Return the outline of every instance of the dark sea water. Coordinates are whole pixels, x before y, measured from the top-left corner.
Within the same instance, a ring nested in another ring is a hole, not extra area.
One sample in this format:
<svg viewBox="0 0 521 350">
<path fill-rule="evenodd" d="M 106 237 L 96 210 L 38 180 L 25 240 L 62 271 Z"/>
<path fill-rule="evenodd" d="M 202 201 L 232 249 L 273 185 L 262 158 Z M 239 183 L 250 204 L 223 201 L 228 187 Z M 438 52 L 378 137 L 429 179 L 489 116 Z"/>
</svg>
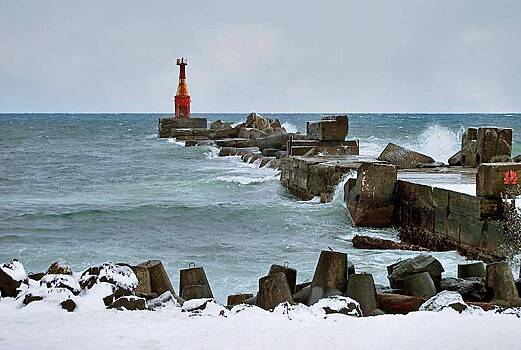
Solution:
<svg viewBox="0 0 521 350">
<path fill-rule="evenodd" d="M 177 289 L 179 270 L 192 262 L 204 266 L 216 297 L 224 302 L 227 294 L 256 291 L 258 278 L 266 274 L 271 263 L 288 263 L 299 270 L 299 281 L 311 278 L 320 250 L 330 248 L 346 251 L 358 270 L 374 273 L 377 282 L 386 283 L 384 266 L 415 253 L 384 251 L 361 251 L 352 249 L 350 239 L 356 232 L 395 238 L 395 230 L 371 230 L 352 227 L 345 213 L 340 189 L 332 203 L 303 202 L 290 195 L 278 182 L 278 173 L 269 169 L 259 169 L 234 157 L 218 158 L 215 149 L 203 147 L 186 148 L 172 140 L 157 139 L 157 115 L 104 114 L 88 115 L 60 114 L 0 115 L 0 262 L 19 257 L 29 271 L 43 271 L 54 259 L 65 258 L 78 270 L 105 261 L 137 263 L 150 258 L 162 259 Z M 395 142 L 428 154 L 443 162 L 459 149 L 460 137 L 466 127 L 491 125 L 514 128 L 514 154 L 521 154 L 521 115 L 429 115 L 353 114 L 350 118 L 350 138 L 360 138 L 361 153 L 376 155 L 390 142 Z M 318 119 L 320 114 L 276 114 L 290 131 L 305 131 L 306 121 Z M 455 262 L 464 259 L 452 252 L 435 254 L 443 261 L 448 274 L 455 274 Z M 209 121 L 219 119 L 236 122 L 245 119 L 245 114 L 207 114 Z"/>
</svg>

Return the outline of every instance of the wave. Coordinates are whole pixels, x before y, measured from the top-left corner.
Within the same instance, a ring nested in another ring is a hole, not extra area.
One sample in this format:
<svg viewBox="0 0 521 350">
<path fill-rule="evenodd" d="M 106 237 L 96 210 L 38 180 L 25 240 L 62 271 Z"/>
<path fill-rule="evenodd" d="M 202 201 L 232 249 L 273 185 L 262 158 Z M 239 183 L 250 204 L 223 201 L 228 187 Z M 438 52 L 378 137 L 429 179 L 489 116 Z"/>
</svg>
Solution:
<svg viewBox="0 0 521 350">
<path fill-rule="evenodd" d="M 185 142 L 183 141 L 179 141 L 174 138 L 168 138 L 167 141 L 169 143 L 173 143 L 180 146 L 184 147 L 185 146 Z"/>
<path fill-rule="evenodd" d="M 405 146 L 430 156 L 437 161 L 446 162 L 453 155 L 461 149 L 461 137 L 464 131 L 464 130 L 461 126 L 457 131 L 437 124 L 435 124 L 428 127 L 419 134 L 413 144 L 407 145 Z"/>
<path fill-rule="evenodd" d="M 286 121 L 281 124 L 281 126 L 287 131 L 285 132 L 291 133 L 295 133 L 299 132 L 298 128 L 293 124 L 287 121 Z"/>
<path fill-rule="evenodd" d="M 278 177 L 275 175 L 271 175 L 255 177 L 249 176 L 243 176 L 237 175 L 239 176 L 221 176 L 217 177 L 217 180 L 232 183 L 236 183 L 241 185 L 245 185 L 256 184 L 272 181 L 278 181 Z"/>
</svg>

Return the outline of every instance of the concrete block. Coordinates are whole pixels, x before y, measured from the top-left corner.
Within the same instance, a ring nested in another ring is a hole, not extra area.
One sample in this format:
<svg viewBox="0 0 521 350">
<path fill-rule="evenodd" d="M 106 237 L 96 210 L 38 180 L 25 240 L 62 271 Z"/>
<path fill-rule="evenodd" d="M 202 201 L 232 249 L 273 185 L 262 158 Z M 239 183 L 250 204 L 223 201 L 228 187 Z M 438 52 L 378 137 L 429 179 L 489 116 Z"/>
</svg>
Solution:
<svg viewBox="0 0 521 350">
<path fill-rule="evenodd" d="M 502 194 L 506 194 L 507 191 L 511 191 L 513 195 L 520 195 L 519 190 L 521 182 L 521 163 L 507 162 L 509 163 L 486 163 L 479 165 L 476 177 L 476 195 L 479 196 L 500 199 Z"/>
<path fill-rule="evenodd" d="M 426 155 L 413 151 L 392 143 L 389 143 L 385 148 L 377 159 L 381 161 L 385 161 L 398 167 L 404 169 L 417 168 L 421 164 L 433 163 L 434 159 Z"/>
<path fill-rule="evenodd" d="M 348 133 L 348 115 L 340 115 L 342 116 L 337 116 L 323 117 L 320 121 L 312 122 L 307 122 L 307 134 L 310 139 L 315 139 L 323 141 L 334 140 L 344 140 Z"/>
</svg>

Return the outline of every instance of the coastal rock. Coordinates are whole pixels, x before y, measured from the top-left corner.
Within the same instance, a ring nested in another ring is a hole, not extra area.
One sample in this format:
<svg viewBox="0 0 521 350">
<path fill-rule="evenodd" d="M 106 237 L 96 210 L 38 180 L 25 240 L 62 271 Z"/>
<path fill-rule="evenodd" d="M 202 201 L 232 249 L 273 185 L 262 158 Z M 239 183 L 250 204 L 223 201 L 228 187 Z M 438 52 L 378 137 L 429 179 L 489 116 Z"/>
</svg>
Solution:
<svg viewBox="0 0 521 350">
<path fill-rule="evenodd" d="M 363 274 L 354 274 L 349 276 L 347 283 L 347 287 L 346 296 L 356 300 L 359 304 L 363 316 L 368 316 L 381 313 L 377 309 L 376 290 L 373 278 L 371 274 L 361 273 Z"/>
<path fill-rule="evenodd" d="M 330 116 L 322 117 L 320 121 L 313 121 L 307 122 L 307 134 L 309 139 L 313 139 L 323 141 L 343 141 L 348 134 L 349 124 L 348 115 L 340 115 L 338 116 Z"/>
<path fill-rule="evenodd" d="M 519 155 L 518 155 L 512 158 L 512 161 L 518 163 L 520 163 L 521 161 L 521 154 Z"/>
<path fill-rule="evenodd" d="M 404 288 L 405 294 L 413 296 L 430 298 L 436 294 L 436 288 L 432 279 L 428 272 L 422 272 L 414 274 L 407 275 L 404 280 Z"/>
<path fill-rule="evenodd" d="M 268 148 L 271 149 L 276 149 L 280 150 L 286 147 L 287 142 L 289 137 L 287 133 L 286 133 L 284 129 L 277 129 L 270 135 L 260 138 L 256 139 L 256 145 L 261 151 Z"/>
<path fill-rule="evenodd" d="M 271 128 L 274 129 L 278 129 L 282 127 L 279 119 L 275 119 L 270 125 Z"/>
<path fill-rule="evenodd" d="M 136 310 L 147 310 L 147 304 L 145 299 L 135 296 L 122 296 L 112 303 L 107 309 L 127 310 L 131 311 Z"/>
<path fill-rule="evenodd" d="M 486 277 L 485 284 L 489 297 L 492 301 L 492 303 L 496 303 L 499 305 L 508 305 L 511 303 L 517 303 L 519 298 L 514 278 L 511 270 L 507 262 L 497 262 L 493 263 L 487 264 L 486 269 Z"/>
<path fill-rule="evenodd" d="M 450 277 L 446 278 L 442 278 L 440 282 L 440 290 L 454 291 L 458 293 L 465 299 L 469 299 L 475 301 L 480 301 L 484 300 L 485 295 L 486 291 L 485 287 L 484 280 L 479 278 L 465 279 L 459 278 Z"/>
<path fill-rule="evenodd" d="M 138 285 L 138 279 L 132 270 L 129 266 L 119 265 L 109 262 L 90 267 L 82 273 L 79 283 L 82 289 L 90 289 L 95 284 L 101 282 L 107 282 L 128 291 L 134 291 Z"/>
<path fill-rule="evenodd" d="M 356 235 L 352 239 L 352 243 L 354 248 L 360 249 L 397 250 L 423 251 L 427 251 L 424 248 L 417 246 L 401 242 L 397 242 L 385 239 L 375 237 Z"/>
<path fill-rule="evenodd" d="M 210 125 L 210 129 L 213 130 L 231 129 L 232 127 L 230 123 L 224 122 L 219 119 L 215 121 L 213 121 Z"/>
<path fill-rule="evenodd" d="M 270 126 L 271 121 L 268 119 L 263 117 L 255 112 L 251 112 L 247 117 L 246 122 L 246 127 L 250 128 L 263 129 L 269 126 Z"/>
<path fill-rule="evenodd" d="M 390 286 L 393 288 L 403 290 L 404 288 L 404 281 L 407 276 L 423 272 L 428 272 L 436 285 L 438 285 L 441 279 L 441 275 L 444 269 L 440 262 L 437 259 L 430 255 L 425 254 L 421 254 L 416 257 L 404 260 L 388 266 L 388 278 L 390 282 Z"/>
<path fill-rule="evenodd" d="M 191 316 L 222 316 L 226 317 L 229 313 L 228 309 L 223 305 L 212 298 L 205 298 L 203 299 L 193 299 L 185 302 L 182 307 L 182 311 L 191 313 Z"/>
<path fill-rule="evenodd" d="M 47 271 L 47 274 L 52 275 L 50 274 L 59 275 L 72 275 L 72 269 L 71 265 L 67 262 L 63 260 L 57 260 L 50 265 Z"/>
<path fill-rule="evenodd" d="M 499 156 L 493 156 L 490 160 L 489 162 L 492 163 L 499 163 L 510 162 L 513 160 L 507 155 L 501 155 Z"/>
<path fill-rule="evenodd" d="M 227 305 L 229 308 L 239 304 L 241 304 L 247 300 L 253 297 L 253 294 L 249 293 L 245 293 L 247 294 L 239 294 L 229 295 L 227 299 Z"/>
<path fill-rule="evenodd" d="M 340 252 L 322 250 L 313 277 L 311 285 L 311 289 L 307 305 L 311 305 L 315 303 L 326 295 L 330 289 L 334 290 L 345 291 L 347 284 L 347 254 Z"/>
<path fill-rule="evenodd" d="M 285 274 L 282 272 L 275 272 L 259 279 L 259 291 L 257 295 L 256 305 L 266 310 L 270 310 L 274 308 L 279 304 L 285 302 L 293 303 L 292 293 Z"/>
<path fill-rule="evenodd" d="M 434 162 L 430 163 L 420 164 L 419 163 L 418 168 L 434 168 L 445 167 L 446 165 L 442 162 Z"/>
<path fill-rule="evenodd" d="M 359 303 L 355 300 L 351 298 L 343 296 L 333 296 L 321 299 L 310 308 L 325 310 L 324 311 L 326 315 L 333 314 L 342 314 L 350 316 L 359 317 L 363 316 L 362 310 Z"/>
<path fill-rule="evenodd" d="M 273 148 L 266 148 L 262 150 L 262 155 L 269 157 L 275 157 L 279 151 L 279 149 Z"/>
<path fill-rule="evenodd" d="M 26 305 L 30 304 L 32 302 L 36 301 L 40 301 L 44 299 L 44 297 L 39 295 L 33 295 L 32 293 L 28 293 L 24 295 L 23 304 Z"/>
<path fill-rule="evenodd" d="M 462 151 L 458 151 L 457 153 L 452 156 L 448 159 L 448 164 L 451 166 L 462 166 L 464 165 L 463 158 L 463 153 Z"/>
<path fill-rule="evenodd" d="M 18 289 L 21 285 L 23 281 L 27 278 L 27 274 L 21 262 L 15 259 L 10 262 L 0 264 L 0 295 L 4 297 L 16 297 L 19 293 Z"/>
<path fill-rule="evenodd" d="M 170 291 L 166 291 L 166 292 L 156 298 L 147 301 L 147 305 L 150 310 L 156 310 L 162 308 L 171 306 L 172 307 L 176 307 L 180 306 L 176 299 Z"/>
<path fill-rule="evenodd" d="M 392 143 L 389 143 L 385 148 L 377 159 L 381 161 L 385 161 L 398 167 L 398 168 L 405 169 L 417 168 L 421 164 L 434 163 L 434 159 L 426 155 L 405 148 Z"/>
<path fill-rule="evenodd" d="M 443 291 L 429 299 L 424 303 L 420 306 L 419 311 L 430 311 L 439 312 L 447 308 L 450 308 L 460 313 L 468 309 L 470 307 L 463 300 L 460 294 L 456 292 L 450 291 Z"/>
<path fill-rule="evenodd" d="M 40 286 L 43 286 L 49 289 L 54 288 L 63 289 L 67 289 L 75 295 L 79 295 L 81 291 L 80 285 L 72 276 L 68 275 L 54 275 L 45 275 L 40 281 Z"/>
<path fill-rule="evenodd" d="M 286 265 L 284 266 L 274 264 L 270 267 L 269 274 L 269 275 L 280 272 L 284 273 L 286 277 L 289 286 L 292 293 L 295 293 L 296 289 L 297 270 L 290 267 Z"/>
<path fill-rule="evenodd" d="M 71 299 L 68 299 L 60 303 L 60 305 L 61 307 L 69 312 L 74 312 L 77 306 L 77 305 L 75 301 Z"/>
</svg>

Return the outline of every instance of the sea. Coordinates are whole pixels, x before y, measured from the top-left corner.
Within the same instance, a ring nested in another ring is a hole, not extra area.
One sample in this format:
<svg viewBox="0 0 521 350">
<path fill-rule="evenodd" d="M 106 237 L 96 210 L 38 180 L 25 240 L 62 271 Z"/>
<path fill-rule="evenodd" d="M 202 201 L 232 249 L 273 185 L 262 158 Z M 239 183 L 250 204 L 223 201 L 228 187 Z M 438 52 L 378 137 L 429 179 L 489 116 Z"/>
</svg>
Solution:
<svg viewBox="0 0 521 350">
<path fill-rule="evenodd" d="M 56 259 L 66 259 L 76 271 L 107 261 L 135 264 L 150 259 L 162 260 L 177 291 L 180 269 L 188 268 L 191 263 L 204 267 L 215 297 L 224 303 L 228 294 L 255 292 L 258 287 L 258 279 L 267 274 L 271 264 L 286 264 L 297 269 L 299 283 L 311 279 L 320 251 L 330 249 L 346 252 L 358 271 L 372 273 L 379 284 L 387 284 L 386 266 L 402 259 L 414 256 L 416 252 L 359 250 L 353 248 L 350 241 L 356 233 L 397 240 L 397 232 L 393 229 L 353 228 L 342 200 L 343 190 L 340 184 L 331 203 L 321 204 L 318 200 L 302 201 L 292 195 L 279 183 L 279 172 L 244 163 L 237 157 L 218 157 L 218 149 L 211 147 L 184 147 L 183 143 L 172 139 L 157 139 L 158 118 L 168 115 L 152 114 L 0 114 L 0 263 L 17 257 L 31 273 L 43 271 Z M 514 128 L 513 155 L 521 154 L 521 114 L 350 114 L 348 139 L 360 139 L 360 154 L 378 155 L 390 141 L 427 154 L 444 162 L 460 148 L 462 134 L 467 127 L 494 126 Z M 323 114 L 295 114 L 265 113 L 268 118 L 279 118 L 288 132 L 305 132 L 307 121 L 318 120 Z M 444 264 L 446 276 L 455 276 L 458 262 L 466 260 L 454 252 L 433 253 Z M 245 120 L 247 113 L 211 113 L 193 115 L 237 123 Z"/>
</svg>

